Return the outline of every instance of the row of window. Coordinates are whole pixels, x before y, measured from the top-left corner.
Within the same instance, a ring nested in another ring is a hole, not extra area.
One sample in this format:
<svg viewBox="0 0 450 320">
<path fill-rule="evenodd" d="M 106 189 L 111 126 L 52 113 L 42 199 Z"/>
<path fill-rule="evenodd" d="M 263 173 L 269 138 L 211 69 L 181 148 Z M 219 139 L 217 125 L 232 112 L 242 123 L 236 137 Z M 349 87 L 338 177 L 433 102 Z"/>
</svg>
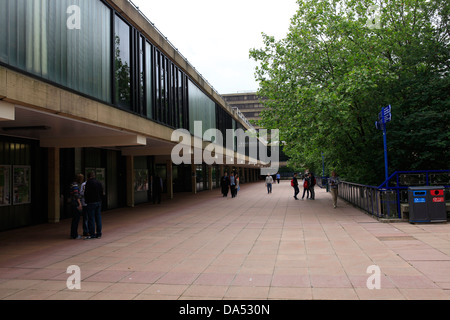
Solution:
<svg viewBox="0 0 450 320">
<path fill-rule="evenodd" d="M 234 121 L 230 115 L 225 112 L 216 112 L 223 109 L 211 99 L 191 81 L 187 75 L 159 50 L 140 32 L 120 16 L 116 11 L 101 0 L 78 0 L 75 7 L 72 0 L 0 0 L 0 62 L 88 96 L 174 128 L 183 128 L 193 132 L 193 121 L 202 121 L 204 131 L 219 124 L 221 129 L 231 129 Z"/>
</svg>

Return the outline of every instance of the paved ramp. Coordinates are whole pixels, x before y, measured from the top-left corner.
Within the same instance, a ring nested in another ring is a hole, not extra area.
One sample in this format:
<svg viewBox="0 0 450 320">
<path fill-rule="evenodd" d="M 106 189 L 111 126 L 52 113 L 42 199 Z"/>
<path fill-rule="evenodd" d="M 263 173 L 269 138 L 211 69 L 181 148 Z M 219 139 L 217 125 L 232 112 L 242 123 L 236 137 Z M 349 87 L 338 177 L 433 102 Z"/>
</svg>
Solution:
<svg viewBox="0 0 450 320">
<path fill-rule="evenodd" d="M 450 224 L 412 225 L 408 223 L 382 223 L 340 200 L 336 209 L 332 207 L 331 195 L 316 187 L 316 200 L 293 200 L 293 190 L 287 180 L 273 186 L 273 192 L 268 195 L 263 182 L 243 185 L 236 198 L 223 198 L 218 190 L 196 194 L 177 194 L 174 200 L 166 201 L 159 205 L 145 205 L 103 213 L 103 238 L 93 240 L 69 240 L 70 220 L 54 225 L 43 225 L 0 233 L 0 299 L 59 300 L 165 299 L 169 300 L 188 299 L 277 299 L 301 300 L 324 299 L 450 299 Z M 81 273 L 81 289 L 68 290 L 67 285 L 67 267 L 78 266 Z M 367 285 L 368 280 L 373 286 L 380 284 L 379 289 L 370 290 Z M 377 266 L 380 273 L 378 278 L 375 269 L 370 266 Z"/>
</svg>

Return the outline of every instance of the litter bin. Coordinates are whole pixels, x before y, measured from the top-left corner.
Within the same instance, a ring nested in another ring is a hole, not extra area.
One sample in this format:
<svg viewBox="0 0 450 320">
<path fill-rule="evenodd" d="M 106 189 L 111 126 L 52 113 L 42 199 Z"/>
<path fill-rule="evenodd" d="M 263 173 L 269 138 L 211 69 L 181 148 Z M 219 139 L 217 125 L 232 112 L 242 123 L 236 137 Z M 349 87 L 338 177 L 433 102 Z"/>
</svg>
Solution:
<svg viewBox="0 0 450 320">
<path fill-rule="evenodd" d="M 410 187 L 408 190 L 409 214 L 409 219 L 410 223 L 419 223 L 442 222 L 447 222 L 447 217 L 444 193 L 444 187 L 440 186 L 427 186 L 425 187 Z"/>
</svg>

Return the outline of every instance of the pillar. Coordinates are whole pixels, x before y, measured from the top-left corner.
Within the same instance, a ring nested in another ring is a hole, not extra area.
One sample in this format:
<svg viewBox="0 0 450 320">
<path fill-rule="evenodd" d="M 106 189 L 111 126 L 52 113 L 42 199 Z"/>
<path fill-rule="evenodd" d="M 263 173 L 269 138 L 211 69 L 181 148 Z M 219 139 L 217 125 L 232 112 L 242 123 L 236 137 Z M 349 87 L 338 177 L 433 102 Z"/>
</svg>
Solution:
<svg viewBox="0 0 450 320">
<path fill-rule="evenodd" d="M 135 203 L 134 188 L 134 178 L 135 180 L 134 171 L 134 157 L 132 156 L 127 156 L 126 159 L 126 181 L 127 187 L 126 185 L 127 201 L 127 206 L 132 207 L 134 207 Z"/>
<path fill-rule="evenodd" d="M 191 176 L 192 188 L 192 192 L 195 194 L 197 194 L 197 190 L 196 175 L 196 166 L 195 164 L 191 164 Z"/>
<path fill-rule="evenodd" d="M 167 180 L 167 185 L 168 199 L 173 199 L 174 197 L 173 178 L 173 171 L 172 162 L 171 160 L 167 160 L 166 164 Z"/>
<path fill-rule="evenodd" d="M 213 190 L 213 176 L 212 178 L 213 169 L 212 165 L 208 166 L 207 167 L 208 173 L 208 177 L 209 181 L 208 182 L 209 190 Z"/>
<path fill-rule="evenodd" d="M 61 216 L 61 209 L 60 186 L 60 148 L 49 148 L 48 151 L 48 215 L 48 223 L 59 223 Z"/>
</svg>

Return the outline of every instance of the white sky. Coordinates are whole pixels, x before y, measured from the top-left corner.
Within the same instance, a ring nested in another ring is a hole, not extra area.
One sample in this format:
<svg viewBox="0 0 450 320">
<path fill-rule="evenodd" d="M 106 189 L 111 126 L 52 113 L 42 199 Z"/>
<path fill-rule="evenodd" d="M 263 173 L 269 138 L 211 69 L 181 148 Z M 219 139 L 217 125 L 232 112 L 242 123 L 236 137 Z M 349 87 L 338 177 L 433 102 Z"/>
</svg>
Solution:
<svg viewBox="0 0 450 320">
<path fill-rule="evenodd" d="M 133 2 L 174 46 L 190 63 L 215 89 L 220 94 L 255 91 L 259 88 L 254 76 L 256 62 L 249 58 L 250 49 L 263 47 L 261 32 L 273 36 L 278 40 L 285 37 L 289 27 L 291 17 L 296 13 L 297 7 L 296 0 L 220 0 L 132 0 Z"/>
</svg>

